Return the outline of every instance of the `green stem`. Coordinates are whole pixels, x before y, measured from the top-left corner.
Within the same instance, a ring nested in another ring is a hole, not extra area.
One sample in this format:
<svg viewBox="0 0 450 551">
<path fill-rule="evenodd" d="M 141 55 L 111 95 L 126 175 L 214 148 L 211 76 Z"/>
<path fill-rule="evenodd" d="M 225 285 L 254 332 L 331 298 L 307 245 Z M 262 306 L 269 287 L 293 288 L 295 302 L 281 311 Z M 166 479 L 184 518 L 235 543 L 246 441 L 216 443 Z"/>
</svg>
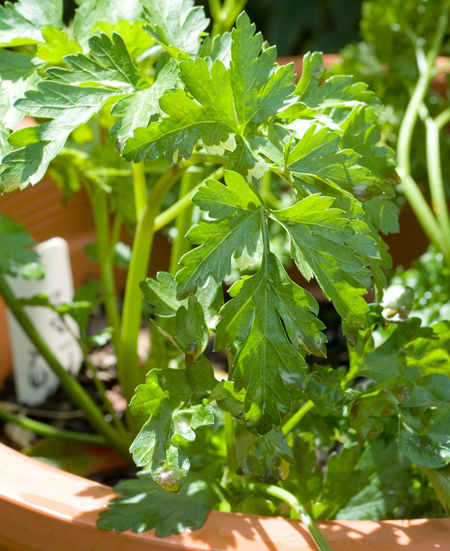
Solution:
<svg viewBox="0 0 450 551">
<path fill-rule="evenodd" d="M 0 276 L 0 293 L 8 307 L 37 350 L 43 357 L 54 372 L 58 377 L 63 387 L 75 405 L 82 409 L 87 419 L 91 425 L 99 434 L 103 435 L 111 446 L 127 459 L 129 459 L 129 454 L 127 443 L 123 441 L 112 427 L 104 418 L 101 412 L 77 380 L 68 372 L 63 367 L 24 311 L 17 303 L 15 296 L 3 276 Z"/>
<path fill-rule="evenodd" d="M 71 334 L 74 340 L 78 342 L 83 355 L 83 360 L 86 367 L 91 373 L 94 384 L 107 411 L 110 415 L 118 433 L 125 442 L 128 440 L 130 445 L 131 442 L 126 428 L 121 419 L 119 419 L 110 400 L 108 398 L 106 392 L 106 388 L 102 381 L 98 378 L 97 371 L 89 358 L 89 346 L 74 332 L 69 324 L 68 325 L 63 317 L 63 322 L 67 331 Z"/>
<path fill-rule="evenodd" d="M 120 326 L 120 314 L 117 299 L 113 265 L 114 251 L 114 246 L 111 247 L 109 236 L 109 229 L 110 223 L 107 198 L 106 194 L 100 187 L 95 184 L 91 187 L 87 182 L 86 188 L 90 202 L 95 224 L 98 247 L 98 254 L 100 273 L 103 291 L 103 298 L 108 322 L 113 330 L 112 336 L 114 348 L 117 354 L 119 344 Z"/>
<path fill-rule="evenodd" d="M 176 227 L 177 234 L 172 244 L 169 272 L 174 275 L 178 271 L 180 258 L 190 249 L 190 243 L 185 237 L 191 225 L 193 205 L 191 201 L 177 216 L 175 227 Z M 180 184 L 179 197 L 181 199 L 189 193 L 190 193 L 192 197 L 192 192 L 196 182 L 198 182 L 198 171 L 194 172 L 195 168 L 194 166 L 193 169 L 184 173 Z"/>
<path fill-rule="evenodd" d="M 208 0 L 208 3 L 211 16 L 214 21 L 220 18 L 220 16 L 222 9 L 221 1 L 219 0 Z"/>
<path fill-rule="evenodd" d="M 183 211 L 190 206 L 192 198 L 202 184 L 207 180 L 203 180 L 180 199 L 156 217 L 154 227 L 155 232 L 163 228 L 178 216 Z M 211 179 L 220 180 L 223 176 L 224 172 L 224 168 L 221 166 L 206 178 Z"/>
<path fill-rule="evenodd" d="M 136 214 L 136 220 L 140 220 L 144 209 L 147 203 L 147 190 L 145 172 L 144 166 L 144 162 L 137 163 L 139 164 L 132 163 L 132 171 L 134 187 L 135 202 Z"/>
<path fill-rule="evenodd" d="M 310 400 L 298 410 L 288 419 L 281 429 L 284 435 L 289 434 L 298 424 L 305 415 L 314 407 L 314 403 Z"/>
<path fill-rule="evenodd" d="M 235 22 L 240 13 L 242 12 L 246 5 L 248 0 L 225 0 L 223 7 L 223 11 L 225 15 L 225 31 L 229 31 Z"/>
<path fill-rule="evenodd" d="M 271 172 L 270 170 L 265 173 L 261 179 L 261 195 L 263 199 L 266 204 L 270 204 L 271 206 L 276 208 L 278 201 L 271 191 L 270 187 L 271 181 Z"/>
<path fill-rule="evenodd" d="M 106 393 L 106 388 L 102 381 L 98 377 L 97 372 L 91 361 L 88 358 L 86 351 L 83 350 L 84 362 L 88 370 L 91 372 L 94 384 L 97 390 L 108 413 L 111 415 L 112 421 L 118 433 L 125 443 L 131 444 L 130 437 L 126 428 L 122 421 L 118 416 L 113 406 Z"/>
<path fill-rule="evenodd" d="M 120 233 L 122 225 L 122 220 L 120 214 L 116 212 L 114 217 L 109 248 L 109 255 L 111 259 L 114 259 L 115 253 L 115 247 L 120 237 Z"/>
<path fill-rule="evenodd" d="M 98 445 L 106 445 L 107 441 L 104 436 L 83 433 L 59 429 L 41 422 L 28 418 L 28 417 L 15 414 L 3 408 L 0 408 L 0 418 L 6 421 L 11 422 L 31 431 L 36 434 L 42 436 L 49 436 L 84 443 Z"/>
<path fill-rule="evenodd" d="M 233 417 L 230 412 L 225 412 L 224 416 L 225 424 L 225 433 L 227 452 L 227 461 L 229 470 L 234 474 L 236 474 L 238 467 L 236 452 L 235 426 Z"/>
<path fill-rule="evenodd" d="M 320 551 L 332 551 L 322 534 L 306 510 L 294 495 L 284 489 L 277 486 L 254 482 L 244 484 L 246 489 L 252 492 L 266 494 L 279 499 L 291 506 L 291 507 L 297 514 L 310 533 Z"/>
<path fill-rule="evenodd" d="M 418 46 L 417 51 L 418 64 L 420 75 L 406 110 L 399 132 L 397 156 L 398 164 L 398 172 L 401 180 L 404 193 L 429 239 L 441 250 L 442 238 L 442 231 L 431 210 L 411 174 L 410 158 L 412 137 L 419 113 L 432 77 L 435 60 L 441 48 L 446 29 L 448 23 L 449 5 L 447 5 L 439 18 L 438 29 L 432 46 L 426 57 Z"/>
<path fill-rule="evenodd" d="M 447 108 L 436 117 L 435 122 L 440 131 L 450 120 L 450 108 Z"/>
<path fill-rule="evenodd" d="M 442 174 L 442 168 L 440 154 L 440 146 L 439 127 L 431 117 L 427 117 L 425 121 L 426 127 L 426 144 L 427 164 L 431 197 L 434 212 L 441 227 L 444 238 L 440 248 L 445 255 L 447 261 L 450 261 L 450 221 Z"/>
<path fill-rule="evenodd" d="M 140 369 L 137 348 L 138 336 L 141 325 L 143 298 L 139 283 L 146 278 L 154 237 L 154 221 L 166 194 L 182 173 L 180 166 L 175 166 L 158 179 L 149 197 L 147 204 L 142 212 L 142 216 L 138 223 L 134 240 L 131 261 L 126 284 L 123 308 L 122 325 L 118 358 L 118 376 L 125 400 L 129 403 L 137 386 L 143 382 L 144 374 Z M 134 432 L 140 428 L 140 419 L 134 418 L 127 409 L 127 419 L 129 427 Z"/>
<path fill-rule="evenodd" d="M 224 420 L 225 436 L 227 451 L 227 458 L 228 468 L 232 476 L 235 476 L 238 469 L 238 464 L 236 450 L 236 442 L 235 423 L 231 413 L 224 411 Z M 232 381 L 233 369 L 233 363 L 234 359 L 232 354 L 229 349 L 226 349 L 228 368 L 228 381 Z"/>
<path fill-rule="evenodd" d="M 215 15 L 213 17 L 214 21 L 211 36 L 214 37 L 215 35 L 222 34 L 229 31 L 232 27 L 241 11 L 243 10 L 248 0 L 225 0 L 225 1 L 220 11 L 217 11 L 217 5 L 213 6 Z M 216 5 L 218 3 L 213 0 Z"/>
</svg>

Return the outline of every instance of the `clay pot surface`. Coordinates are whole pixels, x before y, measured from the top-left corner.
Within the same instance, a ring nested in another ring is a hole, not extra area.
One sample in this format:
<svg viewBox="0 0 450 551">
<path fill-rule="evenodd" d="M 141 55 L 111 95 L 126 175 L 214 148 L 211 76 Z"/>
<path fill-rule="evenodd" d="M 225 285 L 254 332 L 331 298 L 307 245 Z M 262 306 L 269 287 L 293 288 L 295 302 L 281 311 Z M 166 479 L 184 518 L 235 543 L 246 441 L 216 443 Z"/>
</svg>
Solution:
<svg viewBox="0 0 450 551">
<path fill-rule="evenodd" d="M 211 512 L 205 525 L 199 530 L 165 538 L 157 538 L 153 530 L 143 533 L 103 531 L 96 528 L 98 514 L 115 494 L 111 488 L 58 470 L 0 445 L 0 551 L 149 551 L 167 551 L 181 549 L 193 551 L 209 550 L 262 551 L 311 551 L 316 549 L 308 533 L 299 521 L 231 513 Z M 450 519 L 434 520 L 392 521 L 375 522 L 369 521 L 342 521 L 320 522 L 319 526 L 333 551 L 398 551 L 402 549 L 417 551 L 447 550 L 450 540 Z"/>
</svg>

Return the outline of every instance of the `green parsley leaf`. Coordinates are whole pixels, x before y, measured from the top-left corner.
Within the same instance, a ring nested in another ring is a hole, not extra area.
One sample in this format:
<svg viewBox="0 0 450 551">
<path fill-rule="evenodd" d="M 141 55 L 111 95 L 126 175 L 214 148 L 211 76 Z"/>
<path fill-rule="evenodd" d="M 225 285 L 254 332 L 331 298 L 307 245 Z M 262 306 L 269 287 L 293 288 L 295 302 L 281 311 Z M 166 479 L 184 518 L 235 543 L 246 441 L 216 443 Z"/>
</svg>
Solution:
<svg viewBox="0 0 450 551">
<path fill-rule="evenodd" d="M 140 284 L 141 289 L 144 293 L 144 297 L 147 303 L 155 307 L 157 316 L 160 317 L 174 317 L 181 306 L 188 307 L 188 299 L 177 300 L 177 281 L 173 275 L 165 272 L 158 272 L 156 279 L 148 279 Z M 217 315 L 223 303 L 223 292 L 221 286 L 215 282 L 210 278 L 204 287 L 197 289 L 196 297 L 203 310 L 206 323 L 210 326 L 214 326 L 214 319 Z"/>
<path fill-rule="evenodd" d="M 341 507 L 347 502 L 349 498 L 361 485 L 362 474 L 354 471 L 363 451 L 362 447 L 355 441 L 344 446 L 338 453 L 333 451 L 328 458 L 326 476 L 322 490 L 317 498 L 318 503 L 313 506 L 313 510 L 316 518 L 332 518 Z"/>
<path fill-rule="evenodd" d="M 27 92 L 25 98 L 15 103 L 18 108 L 26 110 L 27 114 L 38 117 L 53 118 L 50 122 L 16 131 L 9 138 L 10 144 L 19 148 L 6 155 L 1 161 L 6 167 L 1 174 L 1 184 L 3 192 L 8 192 L 18 188 L 23 189 L 29 184 L 35 185 L 45 174 L 49 163 L 62 149 L 71 131 L 89 120 L 104 104 L 108 99 L 117 95 L 117 91 L 88 87 L 78 88 L 54 82 L 44 80 L 39 83 L 37 92 Z"/>
<path fill-rule="evenodd" d="M 163 3 L 158 0 L 142 0 L 145 16 L 150 24 L 144 27 L 149 35 L 172 55 L 176 57 L 179 52 L 185 52 L 189 54 L 197 54 L 200 46 L 200 39 L 201 35 L 208 25 L 209 21 L 205 16 L 203 7 L 194 6 L 194 0 L 165 0 Z"/>
<path fill-rule="evenodd" d="M 60 29 L 62 25 L 63 4 L 62 0 L 20 0 L 13 4 L 7 1 L 3 6 L 0 6 L 0 46 L 17 46 L 29 44 L 34 44 L 43 41 L 41 30 L 46 24 Z"/>
<path fill-rule="evenodd" d="M 266 433 L 275 425 L 280 426 L 280 411 L 286 413 L 290 411 L 291 401 L 288 388 L 302 388 L 305 378 L 305 364 L 304 356 L 306 352 L 323 355 L 325 338 L 320 331 L 324 326 L 314 315 L 317 311 L 317 305 L 313 297 L 290 280 L 280 262 L 272 253 L 267 252 L 264 256 L 262 267 L 256 275 L 240 280 L 229 291 L 234 298 L 223 307 L 217 329 L 215 345 L 216 349 L 237 347 L 234 363 L 233 379 L 237 390 L 246 389 L 245 407 L 248 420 L 257 426 L 259 432 Z"/>
<path fill-rule="evenodd" d="M 64 56 L 82 52 L 82 48 L 78 42 L 74 40 L 70 40 L 66 33 L 54 27 L 47 25 L 42 30 L 42 35 L 45 41 L 45 44 L 39 44 L 37 50 L 37 56 L 43 60 L 56 65 L 64 63 Z"/>
<path fill-rule="evenodd" d="M 241 129 L 252 123 L 259 123 L 283 110 L 291 99 L 294 88 L 294 81 L 293 64 L 280 67 L 276 67 L 276 47 L 263 49 L 263 39 L 261 33 L 255 34 L 255 25 L 251 24 L 247 15 L 243 12 L 237 19 L 235 28 L 232 32 L 232 50 L 231 77 L 237 117 Z"/>
<path fill-rule="evenodd" d="M 119 532 L 131 529 L 135 532 L 142 532 L 155 528 L 157 537 L 164 537 L 173 534 L 181 534 L 185 529 L 194 530 L 199 529 L 204 523 L 210 510 L 219 502 L 223 500 L 223 496 L 214 484 L 201 478 L 192 472 L 187 478 L 183 487 L 179 493 L 173 493 L 165 491 L 149 480 L 128 480 L 116 486 L 114 490 L 124 496 L 116 498 L 109 503 L 108 509 L 101 511 L 97 525 L 99 529 L 109 530 L 114 529 Z"/>
<path fill-rule="evenodd" d="M 302 193 L 303 182 L 309 183 L 329 195 L 347 195 L 363 201 L 381 193 L 380 183 L 369 170 L 358 164 L 360 156 L 355 152 L 349 149 L 344 150 L 340 148 L 341 137 L 337 133 L 324 128 L 319 129 L 312 124 L 306 131 L 297 144 L 289 150 L 286 166 L 302 183 L 297 186 Z"/>
<path fill-rule="evenodd" d="M 143 89 L 121 99 L 116 103 L 112 109 L 111 114 L 119 119 L 114 125 L 111 131 L 111 135 L 118 138 L 119 144 L 123 147 L 128 138 L 132 137 L 135 130 L 140 127 L 147 127 L 152 116 L 156 114 L 163 114 L 159 104 L 159 100 L 163 93 L 174 88 L 179 80 L 178 66 L 175 61 L 170 61 L 158 74 L 157 78 L 150 88 Z"/>
<path fill-rule="evenodd" d="M 8 142 L 8 138 L 10 133 L 9 129 L 4 126 L 5 125 L 0 124 L 0 162 L 2 159 L 10 150 L 11 149 Z"/>
<path fill-rule="evenodd" d="M 131 446 L 134 461 L 139 466 L 149 465 L 149 471 L 156 484 L 169 491 L 178 492 L 189 470 L 189 458 L 180 450 L 180 444 L 195 440 L 195 429 L 214 422 L 213 407 L 202 402 L 207 395 L 207 390 L 199 390 L 195 383 L 198 377 L 198 371 L 203 372 L 203 380 L 215 385 L 212 368 L 206 358 L 202 357 L 198 363 L 188 365 L 183 371 L 169 368 L 152 370 L 147 376 L 146 383 L 138 387 L 130 405 L 132 413 L 137 417 L 150 416 Z"/>
<path fill-rule="evenodd" d="M 237 258 L 245 252 L 252 257 L 257 253 L 260 238 L 260 229 L 263 216 L 259 200 L 240 175 L 228 170 L 225 177 L 226 186 L 214 180 L 209 180 L 194 196 L 193 200 L 202 210 L 207 211 L 213 220 L 202 221 L 188 233 L 188 238 L 193 242 L 202 245 L 192 250 L 182 257 L 181 264 L 185 267 L 177 274 L 178 288 L 178 297 L 183 298 L 196 290 L 197 286 L 202 287 L 211 275 L 217 283 L 221 282 L 225 276 L 231 272 L 231 260 L 233 255 Z"/>
<path fill-rule="evenodd" d="M 314 274 L 325 294 L 333 303 L 338 312 L 350 327 L 364 327 L 365 315 L 369 307 L 362 296 L 371 285 L 370 272 L 364 266 L 365 262 L 350 245 L 350 241 L 356 232 L 342 210 L 333 208 L 333 198 L 316 195 L 311 195 L 290 208 L 279 211 L 273 211 L 273 215 L 283 226 L 291 237 L 291 251 L 299 269 L 308 281 Z M 367 254 L 376 257 L 378 253 L 373 240 L 365 234 L 359 234 L 364 241 Z"/>
<path fill-rule="evenodd" d="M 253 443 L 249 446 L 239 467 L 246 476 L 269 477 L 273 477 L 279 480 L 284 480 L 288 477 L 290 465 L 293 461 L 293 454 L 291 448 L 286 442 L 286 438 L 280 429 L 276 428 L 266 434 L 256 436 Z"/>
<path fill-rule="evenodd" d="M 335 413 L 342 414 L 343 407 L 349 400 L 345 392 L 342 387 L 342 373 L 338 370 L 323 366 L 316 365 L 314 370 L 311 374 L 307 381 L 306 388 L 306 393 L 309 399 L 312 400 L 319 414 L 325 416 Z"/>
<path fill-rule="evenodd" d="M 39 79 L 37 72 L 39 65 L 38 60 L 30 56 L 4 49 L 0 49 L 0 92 L 2 95 L 2 103 L 0 110 L 2 125 L 7 128 L 12 129 L 22 120 L 23 115 L 14 105 L 16 100 L 24 95 L 25 91 L 33 88 L 35 84 Z"/>
<path fill-rule="evenodd" d="M 224 155 L 228 158 L 228 168 L 237 171 L 248 179 L 261 177 L 268 169 L 267 164 L 259 154 L 259 147 L 252 139 L 252 134 L 260 134 L 257 127 L 280 112 L 292 101 L 294 74 L 291 65 L 279 67 L 275 64 L 276 52 L 272 49 L 262 51 L 262 39 L 260 35 L 254 36 L 255 28 L 243 13 L 238 19 L 237 28 L 232 32 L 231 49 L 231 65 L 229 69 L 222 63 L 220 54 L 212 65 L 210 59 L 197 58 L 181 61 L 180 66 L 181 81 L 185 84 L 185 90 L 181 89 L 162 95 L 159 108 L 168 116 L 144 129 L 136 129 L 134 137 L 128 140 L 123 153 L 126 158 L 138 162 L 144 159 L 155 159 L 165 154 L 175 162 L 180 157 L 189 158 L 195 146 L 201 143 L 208 152 Z"/>
<path fill-rule="evenodd" d="M 425 410 L 422 414 L 402 412 L 401 419 L 401 428 L 399 431 L 399 440 L 400 448 L 405 455 L 414 463 L 421 467 L 432 469 L 440 468 L 444 467 L 450 463 L 450 406 L 448 402 L 432 403 L 433 409 Z"/>
<path fill-rule="evenodd" d="M 342 135 L 341 147 L 344 149 L 351 149 L 360 155 L 358 164 L 370 170 L 372 174 L 381 180 L 385 180 L 394 185 L 399 183 L 399 178 L 395 170 L 395 166 L 392 159 L 394 154 L 393 150 L 386 146 L 380 145 L 381 135 L 375 126 L 375 113 L 364 105 L 358 105 L 353 109 L 345 120 L 341 123 Z M 386 193 L 393 194 L 393 187 L 388 185 L 384 187 Z"/>
<path fill-rule="evenodd" d="M 176 155 L 189 158 L 196 143 L 201 139 L 205 146 L 214 147 L 219 152 L 223 153 L 224 149 L 235 149 L 235 141 L 232 135 L 236 130 L 229 72 L 220 61 L 215 61 L 210 74 L 206 61 L 200 58 L 195 61 L 191 60 L 180 63 L 180 71 L 187 88 L 192 95 L 198 102 L 193 100 L 184 90 L 179 89 L 173 92 L 168 91 L 160 98 L 160 107 L 168 116 L 146 128 L 139 128 L 135 131 L 134 138 L 128 140 L 123 152 L 126 158 L 139 162 L 145 158 L 152 160 L 164 155 L 172 156 Z"/>
<path fill-rule="evenodd" d="M 0 273 L 13 276 L 21 275 L 36 278 L 44 276 L 43 268 L 38 262 L 38 253 L 30 248 L 35 244 L 33 239 L 22 224 L 17 223 L 12 219 L 0 214 Z"/>
<path fill-rule="evenodd" d="M 122 92 L 127 90 L 132 91 L 143 83 L 142 76 L 133 63 L 122 37 L 118 33 L 113 33 L 111 38 L 104 32 L 89 38 L 88 43 L 90 57 L 82 53 L 66 56 L 64 60 L 69 69 L 53 68 L 47 70 L 47 74 L 52 80 L 66 84 L 76 85 L 97 83 L 107 87 L 120 88 Z"/>
<path fill-rule="evenodd" d="M 305 54 L 303 61 L 304 66 L 303 71 L 303 75 L 296 88 L 296 93 L 299 97 L 299 100 L 310 108 L 315 109 L 321 109 L 333 107 L 353 107 L 360 104 L 369 105 L 379 105 L 379 101 L 372 91 L 368 90 L 368 85 L 362 82 L 354 83 L 352 76 L 339 75 L 333 76 L 327 79 L 322 83 L 323 69 L 323 60 L 319 52 Z"/>
<path fill-rule="evenodd" d="M 10 144 L 18 148 L 10 153 L 2 160 L 6 167 L 1 174 L 1 183 L 3 191 L 11 191 L 18 188 L 24 189 L 28 184 L 36 184 L 44 175 L 50 162 L 62 149 L 70 133 L 100 111 L 104 104 L 111 98 L 133 90 L 141 83 L 142 79 L 129 56 L 122 38 L 118 34 L 114 34 L 112 39 L 105 34 L 92 37 L 89 41 L 91 59 L 83 54 L 66 56 L 65 61 L 71 70 L 59 68 L 48 69 L 48 74 L 53 80 L 46 79 L 39 82 L 36 92 L 27 92 L 24 98 L 17 101 L 15 106 L 30 116 L 53 119 L 38 126 L 17 131 L 9 137 Z M 75 85 L 97 83 L 107 87 L 76 86 Z"/>
<path fill-rule="evenodd" d="M 231 59 L 231 49 L 232 39 L 231 32 L 227 32 L 220 35 L 217 35 L 212 38 L 208 35 L 203 42 L 198 54 L 200 57 L 209 58 L 213 63 L 217 60 L 221 61 L 227 69 L 230 67 Z"/>
<path fill-rule="evenodd" d="M 25 79 L 31 75 L 36 69 L 36 64 L 33 57 L 5 49 L 0 49 L 0 79 L 2 88 L 6 88 L 13 83 L 21 79 Z"/>
<path fill-rule="evenodd" d="M 126 0 L 126 3 L 122 0 L 85 0 L 77 10 L 74 19 L 73 26 L 74 38 L 83 45 L 99 21 L 109 23 L 113 25 L 122 20 L 133 21 L 142 20 L 142 6 L 140 0 Z"/>
<path fill-rule="evenodd" d="M 340 506 L 335 518 L 339 520 L 347 519 L 358 520 L 375 520 L 392 518 L 392 512 L 403 505 L 411 503 L 411 496 L 410 492 L 412 475 L 410 461 L 401 453 L 397 441 L 379 439 L 366 446 L 356 464 L 351 460 L 353 469 L 347 468 L 346 472 L 357 473 L 349 484 L 347 477 L 341 478 L 343 483 L 340 488 L 330 487 L 327 493 L 332 504 L 337 496 Z M 351 496 L 346 503 L 340 496 L 347 497 Z M 331 514 L 337 509 L 336 505 L 330 510 Z M 329 481 L 340 479 L 339 476 Z M 329 514 L 328 519 L 333 515 Z M 329 474 L 339 474 L 335 472 Z"/>
</svg>

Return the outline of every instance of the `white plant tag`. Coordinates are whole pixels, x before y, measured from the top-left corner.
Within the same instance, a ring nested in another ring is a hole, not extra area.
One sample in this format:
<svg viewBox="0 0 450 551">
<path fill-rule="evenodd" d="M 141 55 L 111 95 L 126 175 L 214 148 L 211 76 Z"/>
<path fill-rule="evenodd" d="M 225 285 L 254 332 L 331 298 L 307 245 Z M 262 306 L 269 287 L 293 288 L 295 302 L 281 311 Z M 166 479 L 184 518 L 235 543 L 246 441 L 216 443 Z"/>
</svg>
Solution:
<svg viewBox="0 0 450 551">
<path fill-rule="evenodd" d="M 15 385 L 18 402 L 31 406 L 42 404 L 50 394 L 56 390 L 59 384 L 58 378 L 35 348 L 12 314 L 8 310 L 8 321 L 13 360 Z M 28 280 L 22 277 L 8 277 L 8 282 L 17 298 L 28 298 L 40 294 L 46 294 L 54 306 L 72 302 L 74 292 L 68 245 L 64 239 L 56 237 L 36 246 L 47 274 L 40 280 Z M 76 375 L 81 367 L 82 353 L 70 331 L 77 335 L 79 333 L 77 325 L 68 315 L 65 319 L 70 332 L 57 314 L 47 307 L 31 306 L 24 308 L 27 314 L 50 348 L 65 369 Z"/>
</svg>

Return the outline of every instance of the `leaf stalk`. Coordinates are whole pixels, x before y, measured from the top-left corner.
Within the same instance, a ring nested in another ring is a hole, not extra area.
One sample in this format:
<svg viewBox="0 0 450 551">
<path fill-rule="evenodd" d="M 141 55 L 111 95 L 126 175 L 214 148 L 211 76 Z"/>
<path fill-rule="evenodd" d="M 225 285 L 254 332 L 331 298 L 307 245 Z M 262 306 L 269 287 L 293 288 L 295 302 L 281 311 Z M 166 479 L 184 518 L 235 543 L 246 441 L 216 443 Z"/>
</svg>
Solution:
<svg viewBox="0 0 450 551">
<path fill-rule="evenodd" d="M 436 218 L 411 174 L 410 158 L 411 154 L 411 145 L 414 129 L 433 75 L 435 61 L 442 45 L 449 19 L 449 7 L 447 3 L 439 19 L 438 28 L 432 46 L 426 56 L 420 46 L 416 47 L 417 62 L 420 74 L 404 116 L 399 132 L 397 156 L 398 162 L 398 173 L 401 179 L 402 187 L 405 195 L 429 239 L 443 254 L 450 267 L 450 235 L 446 233 L 447 221 L 441 211 L 440 220 Z M 442 210 L 442 191 L 437 189 L 442 185 L 437 169 L 430 166 L 430 162 L 434 164 L 439 158 L 439 152 L 428 152 L 428 160 L 430 175 L 430 184 L 433 188 L 434 199 L 438 202 L 438 212 Z M 428 125 L 427 148 L 434 147 L 436 143 L 435 128 Z"/>
<path fill-rule="evenodd" d="M 0 407 L 0 418 L 5 421 L 13 423 L 33 432 L 34 434 L 42 436 L 48 436 L 83 443 L 97 445 L 107 445 L 107 439 L 103 436 L 95 434 L 91 434 L 59 429 L 50 425 L 29 418 L 25 416 L 19 415 L 9 411 L 2 407 Z"/>
<path fill-rule="evenodd" d="M 313 408 L 315 404 L 310 400 L 309 400 L 287 420 L 284 424 L 281 429 L 285 436 L 289 434 L 298 424 L 309 411 Z"/>
<path fill-rule="evenodd" d="M 286 503 L 293 509 L 310 533 L 316 544 L 319 551 L 332 551 L 322 534 L 304 507 L 295 496 L 286 490 L 278 486 L 272 485 L 266 485 L 262 483 L 255 482 L 245 483 L 245 488 L 250 491 L 271 496 L 277 498 Z"/>
</svg>

